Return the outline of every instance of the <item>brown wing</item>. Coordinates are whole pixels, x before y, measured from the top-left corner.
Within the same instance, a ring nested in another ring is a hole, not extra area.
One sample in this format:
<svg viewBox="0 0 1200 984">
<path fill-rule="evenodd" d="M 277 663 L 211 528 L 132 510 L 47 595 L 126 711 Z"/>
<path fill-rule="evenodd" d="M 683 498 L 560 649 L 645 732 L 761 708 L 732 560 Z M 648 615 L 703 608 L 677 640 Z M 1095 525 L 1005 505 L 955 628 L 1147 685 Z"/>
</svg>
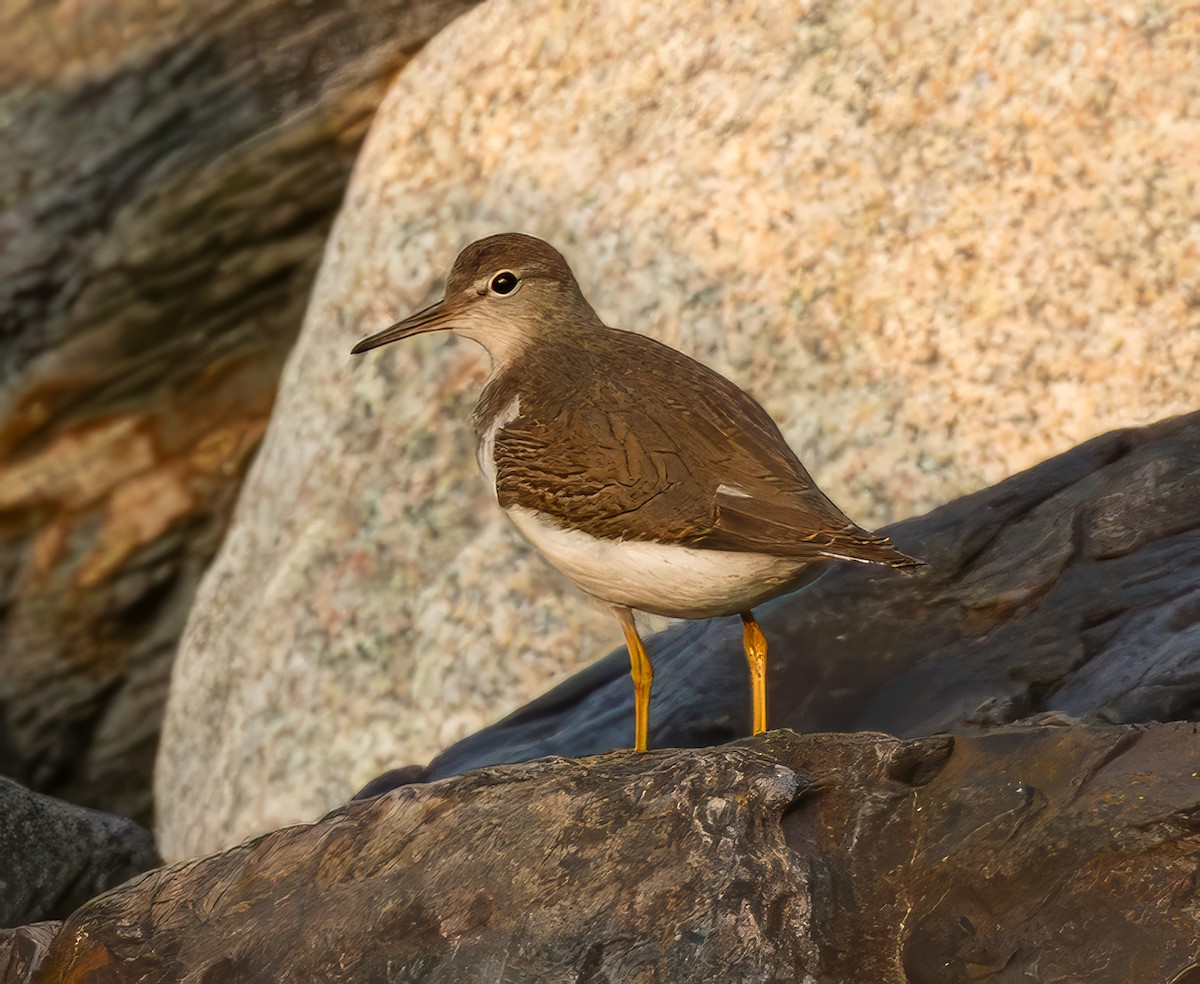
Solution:
<svg viewBox="0 0 1200 984">
<path fill-rule="evenodd" d="M 682 538 L 694 522 L 698 533 L 711 526 L 712 508 L 687 472 L 684 457 L 658 435 L 653 421 L 631 409 L 609 411 L 588 407 L 549 417 L 526 410 L 499 431 L 495 439 L 496 489 L 501 507 L 522 506 L 569 522 L 597 537 L 619 539 Z"/>
<path fill-rule="evenodd" d="M 562 378 L 564 373 L 543 373 L 541 387 L 522 387 L 540 397 L 522 400 L 521 414 L 499 431 L 495 439 L 497 493 L 502 506 L 519 505 L 572 522 L 598 538 L 656 539 L 716 550 L 762 552 L 801 558 L 837 557 L 898 566 L 915 565 L 887 540 L 858 528 L 818 489 L 761 406 L 727 379 L 684 355 L 642 336 L 608 329 L 602 366 L 582 356 L 573 367 L 573 388 L 545 387 L 547 377 Z"/>
</svg>

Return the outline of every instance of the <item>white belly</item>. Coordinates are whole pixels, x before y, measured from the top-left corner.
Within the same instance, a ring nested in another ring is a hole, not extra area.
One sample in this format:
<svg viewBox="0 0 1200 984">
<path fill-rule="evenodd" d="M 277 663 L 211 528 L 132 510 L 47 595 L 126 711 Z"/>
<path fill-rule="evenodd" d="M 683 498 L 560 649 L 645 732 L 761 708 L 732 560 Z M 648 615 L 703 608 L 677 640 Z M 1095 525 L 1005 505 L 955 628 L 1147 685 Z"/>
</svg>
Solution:
<svg viewBox="0 0 1200 984">
<path fill-rule="evenodd" d="M 585 592 L 602 601 L 669 617 L 699 618 L 740 613 L 785 592 L 806 578 L 797 576 L 808 564 L 770 555 L 702 549 L 644 541 L 600 539 L 579 531 L 564 529 L 533 510 L 513 506 L 507 513 L 519 530 L 557 568 Z"/>
</svg>

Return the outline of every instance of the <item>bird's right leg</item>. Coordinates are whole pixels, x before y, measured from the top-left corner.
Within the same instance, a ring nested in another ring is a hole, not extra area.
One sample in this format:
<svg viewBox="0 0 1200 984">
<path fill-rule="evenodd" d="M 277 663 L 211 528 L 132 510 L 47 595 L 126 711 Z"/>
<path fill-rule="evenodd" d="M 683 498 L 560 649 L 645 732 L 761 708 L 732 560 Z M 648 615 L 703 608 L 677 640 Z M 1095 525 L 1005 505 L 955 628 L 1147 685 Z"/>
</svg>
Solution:
<svg viewBox="0 0 1200 984">
<path fill-rule="evenodd" d="M 613 609 L 623 629 L 631 663 L 631 674 L 633 679 L 635 702 L 635 751 L 646 751 L 648 738 L 648 718 L 649 704 L 653 675 L 650 662 L 636 629 L 632 612 L 628 607 L 614 605 Z"/>
</svg>

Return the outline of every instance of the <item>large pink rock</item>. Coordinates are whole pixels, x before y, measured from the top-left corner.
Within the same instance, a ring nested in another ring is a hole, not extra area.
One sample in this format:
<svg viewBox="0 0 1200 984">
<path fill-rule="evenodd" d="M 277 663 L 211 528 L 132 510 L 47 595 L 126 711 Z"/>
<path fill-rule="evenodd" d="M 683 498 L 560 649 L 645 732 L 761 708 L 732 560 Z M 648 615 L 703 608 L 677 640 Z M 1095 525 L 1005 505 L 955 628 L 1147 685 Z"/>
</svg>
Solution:
<svg viewBox="0 0 1200 984">
<path fill-rule="evenodd" d="M 384 102 L 357 165 L 262 452 L 245 486 L 232 530 L 203 587 L 181 645 L 158 771 L 159 832 L 167 855 L 199 854 L 290 820 L 315 816 L 390 764 L 419 761 L 540 692 L 619 640 L 614 624 L 535 558 L 495 508 L 476 471 L 468 411 L 487 365 L 473 344 L 430 335 L 351 362 L 352 343 L 436 297 L 453 256 L 470 240 L 507 229 L 534 233 L 560 246 L 605 321 L 655 335 L 709 362 L 758 395 L 831 497 L 865 525 L 900 518 L 995 481 L 1097 433 L 1195 408 L 1200 339 L 1197 159 L 1200 92 L 1180 83 L 1194 71 L 1195 14 L 1181 6 L 1103 8 L 1078 0 L 1033 8 L 1016 0 L 923 8 L 862 4 L 766 4 L 725 9 L 658 0 L 613 7 L 496 0 L 462 17 L 409 63 Z"/>
</svg>

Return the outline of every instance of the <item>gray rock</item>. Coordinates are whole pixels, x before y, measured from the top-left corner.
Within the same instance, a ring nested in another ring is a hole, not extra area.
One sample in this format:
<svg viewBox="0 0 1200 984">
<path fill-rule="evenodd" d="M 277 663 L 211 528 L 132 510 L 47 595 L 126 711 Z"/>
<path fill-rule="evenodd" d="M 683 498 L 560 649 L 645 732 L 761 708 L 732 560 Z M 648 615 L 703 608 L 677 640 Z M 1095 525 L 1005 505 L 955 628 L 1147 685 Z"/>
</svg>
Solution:
<svg viewBox="0 0 1200 984">
<path fill-rule="evenodd" d="M 91 898 L 161 863 L 150 834 L 131 820 L 67 803 L 29 790 L 12 781 L 0 777 L 0 925 L 10 927 L 46 919 L 62 919 Z"/>
</svg>

